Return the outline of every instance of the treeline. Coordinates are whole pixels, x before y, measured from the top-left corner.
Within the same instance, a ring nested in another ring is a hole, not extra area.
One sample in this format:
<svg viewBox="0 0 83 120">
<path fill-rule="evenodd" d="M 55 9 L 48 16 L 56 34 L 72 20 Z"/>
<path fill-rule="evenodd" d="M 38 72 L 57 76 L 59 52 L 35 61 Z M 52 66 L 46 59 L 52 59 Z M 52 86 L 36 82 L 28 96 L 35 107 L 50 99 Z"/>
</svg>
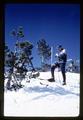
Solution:
<svg viewBox="0 0 83 120">
<path fill-rule="evenodd" d="M 33 62 L 34 56 L 33 58 L 32 53 L 34 45 L 29 41 L 27 40 L 26 42 L 24 39 L 25 36 L 24 35 L 23 27 L 20 26 L 18 29 L 18 31 L 14 30 L 12 30 L 11 34 L 16 40 L 16 42 L 14 46 L 14 51 L 11 51 L 9 48 L 9 46 L 5 45 L 5 67 L 8 68 L 6 67 L 11 67 L 13 71 L 14 66 L 15 67 L 17 67 L 22 66 L 22 67 L 27 69 L 28 70 L 32 69 L 35 70 L 34 66 L 32 60 Z M 46 69 L 50 66 L 48 63 L 49 59 L 50 61 L 51 53 L 51 47 L 47 43 L 45 39 L 42 39 L 38 41 L 35 46 L 37 46 L 37 49 L 38 53 L 37 53 L 39 56 L 41 60 L 41 66 L 40 68 L 44 71 Z"/>
<path fill-rule="evenodd" d="M 22 68 L 26 68 L 28 70 L 35 70 L 35 66 L 34 68 L 33 61 L 34 57 L 32 55 L 33 48 L 36 46 L 37 50 L 37 54 L 39 55 L 41 61 L 41 65 L 38 69 L 37 67 L 36 69 L 40 70 L 45 71 L 49 69 L 50 69 L 51 65 L 51 64 L 52 63 L 48 64 L 49 62 L 47 61 L 51 60 L 51 46 L 47 43 L 45 39 L 42 39 L 38 40 L 38 42 L 34 45 L 29 41 L 27 40 L 26 42 L 24 39 L 25 35 L 24 34 L 23 28 L 21 25 L 16 32 L 16 30 L 12 30 L 11 34 L 16 40 L 16 42 L 14 46 L 14 51 L 11 51 L 9 48 L 9 46 L 5 45 L 5 70 L 9 68 L 7 67 L 11 67 L 13 71 L 13 68 L 17 67 L 17 68 L 21 66 L 21 70 Z M 73 60 L 67 63 L 67 65 L 66 70 L 72 72 L 80 72 L 80 66 L 78 62 L 78 64 Z"/>
</svg>

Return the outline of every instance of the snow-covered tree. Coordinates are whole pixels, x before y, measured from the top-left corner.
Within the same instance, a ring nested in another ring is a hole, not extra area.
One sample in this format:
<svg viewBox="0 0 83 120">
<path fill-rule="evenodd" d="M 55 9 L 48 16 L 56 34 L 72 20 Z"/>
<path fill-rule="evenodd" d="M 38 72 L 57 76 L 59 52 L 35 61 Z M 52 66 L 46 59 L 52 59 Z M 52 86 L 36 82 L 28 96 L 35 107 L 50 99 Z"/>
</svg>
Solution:
<svg viewBox="0 0 83 120">
<path fill-rule="evenodd" d="M 25 42 L 20 42 L 16 43 L 16 50 L 17 48 L 16 54 L 18 57 L 18 58 L 21 62 L 22 63 L 24 64 L 22 65 L 26 64 L 31 65 L 32 69 L 34 69 L 32 61 L 33 57 L 32 56 L 32 51 L 33 45 L 28 41 L 23 41 Z M 18 47 L 19 45 L 19 49 Z"/>
<path fill-rule="evenodd" d="M 30 43 L 29 41 L 25 41 L 21 40 L 23 41 L 19 40 L 24 37 L 23 29 L 21 28 L 20 27 L 18 31 L 15 31 L 13 30 L 12 34 L 15 38 L 16 36 L 16 42 L 14 47 L 15 47 L 14 51 L 13 52 L 11 51 L 10 50 L 6 44 L 5 49 L 5 72 L 7 68 L 8 70 L 9 68 L 7 75 L 8 73 L 8 79 L 7 86 L 9 90 L 10 88 L 10 84 L 12 80 L 12 76 L 14 79 L 14 83 L 16 83 L 17 85 L 18 78 L 20 82 L 19 82 L 21 86 L 21 82 L 23 78 L 24 79 L 29 67 L 29 64 L 33 70 L 34 69 L 32 61 L 33 57 L 32 56 L 32 50 L 33 46 L 32 43 Z M 20 39 L 17 38 L 19 37 Z"/>
<path fill-rule="evenodd" d="M 5 49 L 4 50 L 5 54 L 4 67 L 4 71 L 5 69 L 4 73 L 4 77 L 7 77 L 8 79 L 6 86 L 8 90 L 9 88 L 10 90 L 10 86 L 12 78 L 14 67 L 15 60 L 14 53 L 15 52 L 13 52 L 9 49 L 7 45 L 5 45 Z"/>
<path fill-rule="evenodd" d="M 69 59 L 71 60 L 67 62 L 67 71 L 72 72 L 74 72 L 79 73 L 80 71 L 80 64 L 79 60 L 77 60 Z"/>
<path fill-rule="evenodd" d="M 33 46 L 32 43 L 31 43 L 28 41 L 26 41 L 23 39 L 24 35 L 23 27 L 21 25 L 20 27 L 19 25 L 18 30 L 15 30 L 15 29 L 10 33 L 15 37 L 16 37 L 15 51 L 14 52 L 19 62 L 20 60 L 22 64 L 23 65 L 27 63 L 30 64 L 32 68 L 34 68 L 32 62 L 33 57 L 31 56 L 32 54 L 32 50 Z"/>
<path fill-rule="evenodd" d="M 14 52 L 13 52 L 9 49 L 7 45 L 5 47 L 5 52 L 4 50 L 5 54 L 5 57 L 4 64 L 6 68 L 11 68 L 9 67 L 13 68 L 14 64 L 14 59 L 15 61 L 14 56 Z"/>
</svg>

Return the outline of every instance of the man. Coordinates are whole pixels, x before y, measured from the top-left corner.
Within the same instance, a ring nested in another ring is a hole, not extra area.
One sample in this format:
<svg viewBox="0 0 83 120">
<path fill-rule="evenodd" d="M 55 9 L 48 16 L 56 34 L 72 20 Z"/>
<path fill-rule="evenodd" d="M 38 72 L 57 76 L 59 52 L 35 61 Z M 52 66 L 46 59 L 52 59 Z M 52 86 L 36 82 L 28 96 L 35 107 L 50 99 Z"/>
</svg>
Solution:
<svg viewBox="0 0 83 120">
<path fill-rule="evenodd" d="M 60 67 L 61 69 L 62 74 L 63 78 L 63 85 L 66 85 L 66 80 L 65 69 L 67 58 L 67 54 L 65 49 L 60 45 L 59 44 L 58 49 L 59 53 L 55 55 L 57 56 L 54 56 L 58 58 L 58 62 L 56 62 L 53 66 L 52 64 L 51 70 L 52 80 L 50 80 L 50 82 L 54 82 L 55 81 L 54 78 L 54 72 L 55 68 Z"/>
</svg>

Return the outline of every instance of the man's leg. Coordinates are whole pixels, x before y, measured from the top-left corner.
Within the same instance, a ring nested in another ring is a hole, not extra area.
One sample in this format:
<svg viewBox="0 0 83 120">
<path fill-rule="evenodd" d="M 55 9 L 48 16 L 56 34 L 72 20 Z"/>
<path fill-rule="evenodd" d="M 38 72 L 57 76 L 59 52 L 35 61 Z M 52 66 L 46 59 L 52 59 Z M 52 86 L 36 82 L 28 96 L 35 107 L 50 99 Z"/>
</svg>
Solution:
<svg viewBox="0 0 83 120">
<path fill-rule="evenodd" d="M 54 72 L 55 68 L 59 67 L 59 65 L 60 64 L 56 63 L 51 67 L 51 73 L 53 80 L 54 78 Z"/>
<path fill-rule="evenodd" d="M 54 78 L 54 74 L 55 66 L 54 64 L 51 68 L 51 72 L 52 78 Z"/>
<path fill-rule="evenodd" d="M 66 84 L 66 77 L 65 72 L 62 71 L 63 79 L 63 84 Z"/>
<path fill-rule="evenodd" d="M 67 84 L 66 83 L 66 79 L 65 70 L 65 63 L 63 64 L 61 64 L 61 68 L 63 79 L 63 85 Z"/>
</svg>

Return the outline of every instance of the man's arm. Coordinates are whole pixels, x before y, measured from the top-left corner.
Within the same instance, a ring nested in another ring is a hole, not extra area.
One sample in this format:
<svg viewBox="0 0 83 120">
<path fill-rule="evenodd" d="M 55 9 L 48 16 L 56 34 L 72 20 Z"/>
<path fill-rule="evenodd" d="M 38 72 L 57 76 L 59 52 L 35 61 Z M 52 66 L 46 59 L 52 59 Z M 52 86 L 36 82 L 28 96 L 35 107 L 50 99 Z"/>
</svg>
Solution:
<svg viewBox="0 0 83 120">
<path fill-rule="evenodd" d="M 57 57 L 59 61 L 63 61 L 61 60 L 66 61 L 67 57 L 66 59 L 67 56 L 66 51 L 64 48 L 58 55 L 57 53 L 55 57 Z"/>
</svg>

